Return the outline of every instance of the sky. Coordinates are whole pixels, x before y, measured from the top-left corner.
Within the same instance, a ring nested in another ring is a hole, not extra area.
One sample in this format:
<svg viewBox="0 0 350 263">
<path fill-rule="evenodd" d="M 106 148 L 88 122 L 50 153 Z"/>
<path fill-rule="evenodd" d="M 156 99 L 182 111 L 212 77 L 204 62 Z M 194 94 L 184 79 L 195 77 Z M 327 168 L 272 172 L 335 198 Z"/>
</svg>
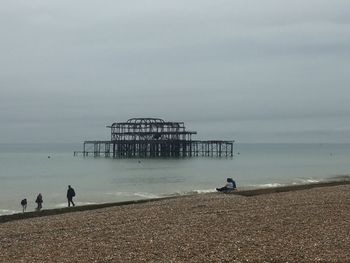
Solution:
<svg viewBox="0 0 350 263">
<path fill-rule="evenodd" d="M 156 117 L 171 121 L 184 121 L 188 130 L 197 130 L 197 139 L 222 139 L 240 142 L 327 142 L 350 143 L 350 1 L 346 0 L 264 0 L 131 0 L 127 1 L 113 0 L 98 1 L 84 0 L 44 0 L 0 0 L 0 143 L 45 142 L 78 142 L 109 139 L 110 135 L 106 125 L 137 117 Z"/>
</svg>

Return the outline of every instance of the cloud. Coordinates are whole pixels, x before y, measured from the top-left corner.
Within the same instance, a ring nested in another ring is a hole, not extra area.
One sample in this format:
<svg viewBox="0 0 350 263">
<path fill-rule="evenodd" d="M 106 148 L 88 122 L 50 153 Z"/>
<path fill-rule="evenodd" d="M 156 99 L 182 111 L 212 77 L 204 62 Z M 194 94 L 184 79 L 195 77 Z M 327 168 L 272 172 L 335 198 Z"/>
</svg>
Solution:
<svg viewBox="0 0 350 263">
<path fill-rule="evenodd" d="M 16 141 L 24 138 L 12 131 L 20 127 L 28 128 L 26 140 L 40 140 L 41 133 L 51 140 L 57 139 L 56 129 L 63 130 L 58 141 L 71 140 L 80 136 L 92 124 L 102 124 L 142 115 L 197 122 L 227 120 L 244 124 L 245 120 L 254 122 L 257 131 L 263 129 L 273 134 L 277 127 L 268 124 L 270 120 L 278 125 L 289 127 L 290 119 L 299 119 L 293 125 L 302 128 L 307 118 L 316 130 L 321 128 L 316 123 L 330 123 L 339 116 L 345 116 L 350 113 L 347 106 L 350 96 L 347 86 L 350 80 L 348 65 L 350 50 L 349 16 L 350 2 L 342 0 L 279 1 L 275 0 L 259 1 L 202 0 L 178 1 L 151 0 L 147 1 L 52 1 L 15 1 L 4 0 L 0 12 L 0 30 L 2 38 L 0 45 L 0 110 L 0 121 L 8 126 L 0 132 L 4 141 Z M 241 133 L 250 132 L 250 126 L 242 125 Z M 98 134 L 101 127 L 91 127 L 92 134 Z M 70 133 L 69 128 L 72 124 L 77 128 Z M 254 135 L 258 141 L 260 131 Z M 283 132 L 278 135 L 283 140 Z"/>
</svg>

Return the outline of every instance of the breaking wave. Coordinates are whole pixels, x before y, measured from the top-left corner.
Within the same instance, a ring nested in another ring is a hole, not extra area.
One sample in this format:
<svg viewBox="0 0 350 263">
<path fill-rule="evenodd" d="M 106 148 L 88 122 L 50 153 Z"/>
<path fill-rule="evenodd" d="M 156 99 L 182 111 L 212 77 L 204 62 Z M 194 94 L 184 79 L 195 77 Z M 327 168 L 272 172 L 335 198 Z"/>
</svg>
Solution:
<svg viewBox="0 0 350 263">
<path fill-rule="evenodd" d="M 0 216 L 2 215 L 6 215 L 18 213 L 20 213 L 23 211 L 12 210 L 4 209 L 0 209 Z"/>
<path fill-rule="evenodd" d="M 157 198 L 161 198 L 161 196 L 155 194 L 149 193 L 140 192 L 136 192 L 135 194 L 134 192 L 134 195 L 140 197 L 150 199 Z"/>
</svg>

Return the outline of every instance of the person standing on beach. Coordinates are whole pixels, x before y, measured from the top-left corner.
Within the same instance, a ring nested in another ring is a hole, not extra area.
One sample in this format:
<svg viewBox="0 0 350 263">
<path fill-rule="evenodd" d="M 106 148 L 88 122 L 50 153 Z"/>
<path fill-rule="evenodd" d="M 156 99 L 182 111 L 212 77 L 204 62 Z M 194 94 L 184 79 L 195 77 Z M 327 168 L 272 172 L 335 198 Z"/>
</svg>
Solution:
<svg viewBox="0 0 350 263">
<path fill-rule="evenodd" d="M 68 186 L 67 195 L 68 203 L 68 207 L 70 207 L 71 202 L 74 208 L 75 205 L 73 201 L 73 197 L 75 196 L 75 192 L 73 188 L 69 185 Z"/>
<path fill-rule="evenodd" d="M 39 193 L 35 201 L 37 204 L 37 209 L 38 211 L 41 210 L 42 206 L 43 200 L 41 193 Z"/>
<path fill-rule="evenodd" d="M 27 206 L 27 199 L 26 198 L 22 200 L 21 199 L 21 203 L 23 210 L 23 214 L 26 210 Z"/>
</svg>

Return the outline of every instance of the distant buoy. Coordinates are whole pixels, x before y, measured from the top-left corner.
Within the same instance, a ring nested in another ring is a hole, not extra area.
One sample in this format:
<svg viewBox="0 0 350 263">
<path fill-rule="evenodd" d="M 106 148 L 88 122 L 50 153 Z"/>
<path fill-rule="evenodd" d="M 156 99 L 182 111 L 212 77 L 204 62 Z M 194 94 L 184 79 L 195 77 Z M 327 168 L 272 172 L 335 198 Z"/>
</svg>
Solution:
<svg viewBox="0 0 350 263">
<path fill-rule="evenodd" d="M 46 157 L 49 158 L 51 158 L 51 156 Z"/>
</svg>

